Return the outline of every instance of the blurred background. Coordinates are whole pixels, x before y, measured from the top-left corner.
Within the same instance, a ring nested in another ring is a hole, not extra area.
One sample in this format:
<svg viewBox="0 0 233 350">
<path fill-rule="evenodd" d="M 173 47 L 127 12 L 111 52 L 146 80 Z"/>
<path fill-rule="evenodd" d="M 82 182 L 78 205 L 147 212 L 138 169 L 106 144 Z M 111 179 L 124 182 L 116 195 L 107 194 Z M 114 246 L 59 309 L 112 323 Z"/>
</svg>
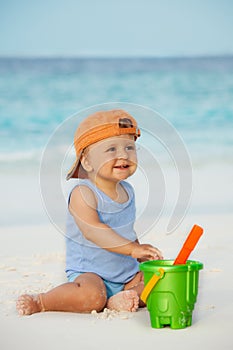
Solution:
<svg viewBox="0 0 233 350">
<path fill-rule="evenodd" d="M 120 0 L 116 1 L 98 0 L 78 0 L 0 1 L 0 169 L 1 203 L 0 226 L 43 224 L 49 222 L 41 198 L 39 178 L 41 158 L 49 139 L 56 129 L 70 117 L 79 111 L 93 105 L 114 102 L 122 102 L 142 105 L 157 111 L 174 127 L 183 140 L 191 159 L 193 170 L 193 192 L 189 212 L 199 215 L 205 214 L 230 213 L 233 209 L 233 45 L 233 2 L 229 0 L 188 0 L 137 0 Z M 174 165 L 169 159 L 165 163 L 171 178 Z M 66 141 L 68 147 L 72 141 L 73 134 L 69 134 Z M 143 116 L 137 121 L 143 126 Z"/>
</svg>

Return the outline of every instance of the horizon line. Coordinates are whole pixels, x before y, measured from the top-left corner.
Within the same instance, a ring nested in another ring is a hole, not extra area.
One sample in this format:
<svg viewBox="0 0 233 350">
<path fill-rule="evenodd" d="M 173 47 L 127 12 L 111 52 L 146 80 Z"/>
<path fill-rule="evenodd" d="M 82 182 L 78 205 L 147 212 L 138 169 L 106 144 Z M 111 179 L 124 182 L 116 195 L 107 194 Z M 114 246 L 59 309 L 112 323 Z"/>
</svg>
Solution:
<svg viewBox="0 0 233 350">
<path fill-rule="evenodd" d="M 229 53 L 227 54 L 206 54 L 184 55 L 130 55 L 43 55 L 45 54 L 37 55 L 7 55 L 3 54 L 2 56 L 0 53 L 0 59 L 56 59 L 193 59 L 216 58 L 214 59 L 221 58 L 233 58 L 233 53 Z"/>
</svg>

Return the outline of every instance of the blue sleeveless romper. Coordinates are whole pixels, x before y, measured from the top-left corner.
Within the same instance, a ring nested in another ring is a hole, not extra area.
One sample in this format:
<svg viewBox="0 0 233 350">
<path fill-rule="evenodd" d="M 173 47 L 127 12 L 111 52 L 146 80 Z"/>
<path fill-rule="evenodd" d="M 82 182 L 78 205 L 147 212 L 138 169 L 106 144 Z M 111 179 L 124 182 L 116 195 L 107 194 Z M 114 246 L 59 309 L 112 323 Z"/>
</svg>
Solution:
<svg viewBox="0 0 233 350">
<path fill-rule="evenodd" d="M 108 298 L 123 289 L 125 284 L 131 280 L 139 270 L 137 260 L 130 256 L 114 253 L 101 248 L 85 238 L 76 223 L 73 217 L 68 210 L 66 228 L 66 270 L 68 281 L 72 282 L 81 274 L 87 272 L 91 272 L 100 276 L 104 281 L 107 291 Z M 128 240 L 135 241 L 137 237 L 134 230 L 135 214 L 135 200 L 134 191 L 131 185 L 124 181 L 120 181 L 128 196 L 128 200 L 122 204 L 114 201 L 98 188 L 88 179 L 78 179 L 76 185 L 71 191 L 68 198 L 68 204 L 69 206 L 70 196 L 73 190 L 76 186 L 86 186 L 92 190 L 97 199 L 97 212 L 101 221 L 109 226 L 120 235 Z"/>
</svg>

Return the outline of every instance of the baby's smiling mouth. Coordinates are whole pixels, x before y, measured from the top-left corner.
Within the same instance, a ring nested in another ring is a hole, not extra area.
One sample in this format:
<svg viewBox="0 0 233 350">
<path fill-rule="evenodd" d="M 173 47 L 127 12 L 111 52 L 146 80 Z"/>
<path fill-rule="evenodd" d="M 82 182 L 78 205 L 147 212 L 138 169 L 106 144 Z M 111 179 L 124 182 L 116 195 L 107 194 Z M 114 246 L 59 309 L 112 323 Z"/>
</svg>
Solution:
<svg viewBox="0 0 233 350">
<path fill-rule="evenodd" d="M 121 169 L 125 169 L 129 168 L 129 165 L 127 164 L 125 165 L 120 165 L 114 166 L 114 168 Z"/>
</svg>

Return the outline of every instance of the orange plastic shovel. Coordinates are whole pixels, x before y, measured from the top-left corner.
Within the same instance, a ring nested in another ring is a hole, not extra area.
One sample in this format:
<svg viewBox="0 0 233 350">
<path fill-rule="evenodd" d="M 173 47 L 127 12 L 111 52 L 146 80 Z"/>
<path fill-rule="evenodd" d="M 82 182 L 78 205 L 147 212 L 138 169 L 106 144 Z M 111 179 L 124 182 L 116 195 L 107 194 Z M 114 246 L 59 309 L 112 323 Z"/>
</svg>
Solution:
<svg viewBox="0 0 233 350">
<path fill-rule="evenodd" d="M 199 239 L 203 233 L 203 229 L 199 226 L 198 225 L 194 225 L 185 242 L 183 245 L 183 246 L 173 264 L 174 265 L 185 264 L 189 256 L 196 245 Z"/>
</svg>

